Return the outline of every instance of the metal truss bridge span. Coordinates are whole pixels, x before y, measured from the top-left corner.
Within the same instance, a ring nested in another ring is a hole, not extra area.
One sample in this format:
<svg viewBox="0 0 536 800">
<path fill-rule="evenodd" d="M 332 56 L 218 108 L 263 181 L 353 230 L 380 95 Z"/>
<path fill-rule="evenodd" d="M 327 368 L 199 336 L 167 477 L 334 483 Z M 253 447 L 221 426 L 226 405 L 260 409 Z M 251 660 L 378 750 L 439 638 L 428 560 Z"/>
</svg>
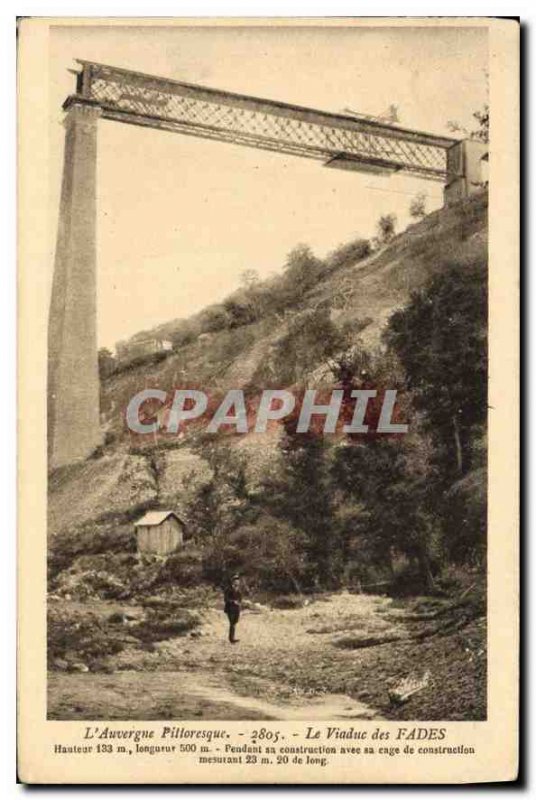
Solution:
<svg viewBox="0 0 536 800">
<path fill-rule="evenodd" d="M 82 70 L 77 74 L 77 92 L 65 101 L 64 108 L 68 109 L 74 102 L 99 106 L 101 118 L 160 129 L 318 160 L 331 167 L 386 173 L 405 171 L 417 177 L 446 182 L 448 177 L 447 151 L 457 140 L 377 122 L 219 90 L 144 74 L 87 61 L 79 61 Z"/>
</svg>

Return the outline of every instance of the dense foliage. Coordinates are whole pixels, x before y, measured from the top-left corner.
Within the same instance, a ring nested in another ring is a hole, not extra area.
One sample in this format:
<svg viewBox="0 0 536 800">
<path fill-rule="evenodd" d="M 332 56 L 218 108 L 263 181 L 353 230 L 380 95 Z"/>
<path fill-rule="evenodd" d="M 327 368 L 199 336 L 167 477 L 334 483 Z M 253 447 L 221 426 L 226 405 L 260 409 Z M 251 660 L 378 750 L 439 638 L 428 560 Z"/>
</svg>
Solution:
<svg viewBox="0 0 536 800">
<path fill-rule="evenodd" d="M 296 433 L 292 418 L 287 419 L 280 443 L 278 469 L 264 478 L 261 488 L 251 493 L 245 472 L 246 464 L 233 449 L 214 448 L 212 458 L 216 479 L 204 489 L 191 513 L 204 548 L 205 575 L 217 583 L 231 571 L 240 570 L 251 584 L 273 591 L 315 590 L 344 584 L 395 585 L 402 572 L 411 575 L 411 585 L 432 593 L 440 588 L 442 573 L 453 563 L 483 564 L 485 556 L 485 424 L 487 412 L 487 264 L 475 261 L 443 264 L 406 305 L 391 316 L 385 335 L 385 351 L 373 356 L 353 341 L 351 335 L 333 325 L 324 309 L 297 315 L 278 344 L 271 362 L 282 385 L 299 385 L 317 364 L 328 361 L 337 383 L 349 393 L 353 387 L 398 385 L 403 397 L 404 413 L 412 418 L 410 435 L 333 438 Z"/>
<path fill-rule="evenodd" d="M 332 312 L 338 308 L 333 297 L 312 305 L 306 298 L 323 278 L 341 268 L 356 264 L 372 252 L 369 241 L 357 238 L 320 259 L 304 244 L 289 252 L 282 274 L 263 282 L 252 269 L 244 271 L 240 288 L 224 301 L 175 326 L 176 375 L 181 373 L 181 351 L 202 334 L 210 338 L 210 362 L 224 367 L 256 342 L 256 326 L 285 321 L 245 388 L 292 387 L 296 394 L 314 384 L 318 370 L 331 387 L 344 388 L 346 402 L 354 388 L 398 388 L 398 413 L 411 422 L 408 436 L 326 437 L 296 433 L 293 418 L 287 421 L 278 443 L 275 469 L 266 469 L 253 487 L 246 453 L 217 437 L 195 444 L 199 455 L 210 464 L 213 478 L 203 485 L 184 509 L 195 551 L 169 560 L 169 580 L 188 587 L 205 580 L 219 585 L 234 570 L 242 573 L 250 586 L 273 592 L 302 592 L 345 585 L 379 587 L 401 584 L 405 575 L 415 591 L 435 592 L 454 563 L 484 569 L 486 545 L 487 289 L 487 265 L 484 259 L 454 259 L 429 265 L 429 278 L 388 321 L 381 348 L 369 353 L 360 339 L 362 319 L 341 320 Z M 387 245 L 395 235 L 396 217 L 386 214 L 379 221 L 375 247 Z M 417 197 L 411 212 L 416 219 L 424 214 L 424 198 Z M 371 402 L 368 423 L 378 412 L 380 400 Z M 109 353 L 101 352 L 101 369 L 109 368 Z M 462 222 L 470 229 L 470 207 Z M 59 555 L 50 562 L 64 564 Z"/>
<path fill-rule="evenodd" d="M 487 265 L 479 260 L 468 263 L 446 264 L 422 291 L 414 293 L 407 307 L 393 315 L 386 333 L 386 342 L 395 350 L 401 361 L 406 373 L 408 387 L 413 391 L 415 406 L 424 412 L 424 418 L 438 449 L 438 455 L 447 473 L 457 472 L 461 476 L 471 468 L 473 444 L 487 417 Z"/>
</svg>

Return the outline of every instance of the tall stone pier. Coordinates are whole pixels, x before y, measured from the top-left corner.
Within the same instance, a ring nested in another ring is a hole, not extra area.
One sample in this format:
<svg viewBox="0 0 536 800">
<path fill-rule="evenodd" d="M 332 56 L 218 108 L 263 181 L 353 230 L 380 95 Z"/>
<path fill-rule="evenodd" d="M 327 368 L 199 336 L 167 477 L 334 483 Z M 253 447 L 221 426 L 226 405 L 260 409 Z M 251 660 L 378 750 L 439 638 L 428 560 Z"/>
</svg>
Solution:
<svg viewBox="0 0 536 800">
<path fill-rule="evenodd" d="M 68 108 L 64 124 L 66 128 L 62 187 L 48 333 L 48 461 L 51 469 L 75 462 L 90 455 L 102 441 L 99 420 L 99 387 L 96 321 L 96 188 L 97 124 L 100 108 L 88 104 L 73 102 Z"/>
</svg>

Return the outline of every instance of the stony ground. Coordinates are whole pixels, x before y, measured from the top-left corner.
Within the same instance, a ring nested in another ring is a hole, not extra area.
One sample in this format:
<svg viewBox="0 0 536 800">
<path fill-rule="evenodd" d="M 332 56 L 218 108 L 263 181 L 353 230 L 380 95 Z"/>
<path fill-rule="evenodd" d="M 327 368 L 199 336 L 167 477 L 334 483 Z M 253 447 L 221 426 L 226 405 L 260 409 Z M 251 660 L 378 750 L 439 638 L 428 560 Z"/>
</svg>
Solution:
<svg viewBox="0 0 536 800">
<path fill-rule="evenodd" d="M 226 641 L 226 620 L 218 602 L 200 610 L 202 624 L 188 634 L 158 642 L 146 650 L 130 644 L 107 660 L 106 672 L 50 671 L 49 676 L 49 717 L 57 719 L 303 719 L 380 718 L 434 720 L 486 718 L 486 620 L 467 609 L 424 599 L 398 604 L 387 598 L 341 593 L 318 597 L 302 607 L 284 610 L 252 603 L 243 613 L 238 630 L 240 641 L 233 646 Z M 401 705 L 393 702 L 389 694 L 405 679 L 426 680 L 426 685 Z M 81 604 L 103 618 L 121 610 L 120 604 L 88 603 Z M 124 606 L 130 617 L 140 609 Z"/>
</svg>

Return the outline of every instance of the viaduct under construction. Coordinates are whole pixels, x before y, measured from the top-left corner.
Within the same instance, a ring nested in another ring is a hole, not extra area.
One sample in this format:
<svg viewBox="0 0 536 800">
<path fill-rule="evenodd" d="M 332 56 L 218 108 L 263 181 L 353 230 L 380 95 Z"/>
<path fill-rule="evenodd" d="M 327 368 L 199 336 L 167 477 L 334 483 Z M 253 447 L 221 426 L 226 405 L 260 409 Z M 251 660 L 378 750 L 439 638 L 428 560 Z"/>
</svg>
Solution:
<svg viewBox="0 0 536 800">
<path fill-rule="evenodd" d="M 101 443 L 96 318 L 96 191 L 97 135 L 99 118 L 314 159 L 331 168 L 388 174 L 399 172 L 444 183 L 444 203 L 449 204 L 478 191 L 482 184 L 482 161 L 488 150 L 484 143 L 433 135 L 365 118 L 336 114 L 162 78 L 87 61 L 78 61 L 81 70 L 76 73 L 76 92 L 66 99 L 64 163 L 48 336 L 48 445 L 49 467 L 53 469 L 88 457 Z"/>
</svg>

